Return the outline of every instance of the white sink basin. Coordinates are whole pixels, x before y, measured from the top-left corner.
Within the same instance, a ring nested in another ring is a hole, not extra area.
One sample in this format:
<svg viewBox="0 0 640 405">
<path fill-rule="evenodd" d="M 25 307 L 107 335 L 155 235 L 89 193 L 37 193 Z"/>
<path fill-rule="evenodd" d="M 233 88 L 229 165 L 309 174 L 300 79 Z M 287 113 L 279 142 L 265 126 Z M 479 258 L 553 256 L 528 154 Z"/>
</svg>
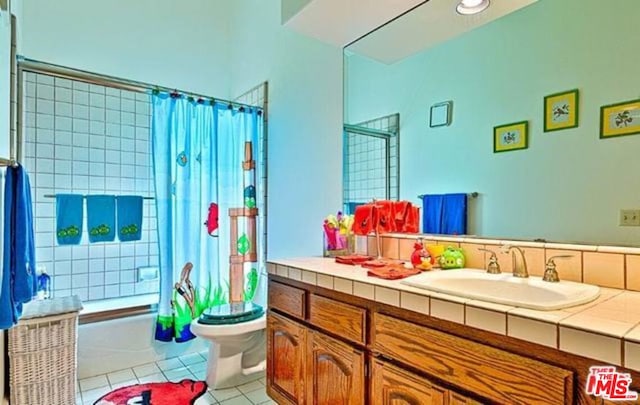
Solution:
<svg viewBox="0 0 640 405">
<path fill-rule="evenodd" d="M 402 284 L 437 292 L 473 299 L 537 310 L 555 310 L 587 303 L 596 299 L 601 292 L 598 286 L 567 281 L 562 281 L 555 283 L 542 281 L 540 277 L 519 278 L 513 277 L 511 273 L 489 274 L 484 270 L 468 269 L 448 270 L 427 272 L 402 280 Z"/>
</svg>

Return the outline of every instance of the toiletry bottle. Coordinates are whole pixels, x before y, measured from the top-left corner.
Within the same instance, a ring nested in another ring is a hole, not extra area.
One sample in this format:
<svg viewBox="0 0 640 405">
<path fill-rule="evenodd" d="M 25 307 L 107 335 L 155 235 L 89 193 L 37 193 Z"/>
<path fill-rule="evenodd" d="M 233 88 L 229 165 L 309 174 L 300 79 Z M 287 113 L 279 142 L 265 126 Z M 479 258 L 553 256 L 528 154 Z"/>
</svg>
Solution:
<svg viewBox="0 0 640 405">
<path fill-rule="evenodd" d="M 38 270 L 37 285 L 37 298 L 41 300 L 50 298 L 50 282 L 51 280 L 49 275 L 47 274 L 45 266 L 38 266 Z"/>
</svg>

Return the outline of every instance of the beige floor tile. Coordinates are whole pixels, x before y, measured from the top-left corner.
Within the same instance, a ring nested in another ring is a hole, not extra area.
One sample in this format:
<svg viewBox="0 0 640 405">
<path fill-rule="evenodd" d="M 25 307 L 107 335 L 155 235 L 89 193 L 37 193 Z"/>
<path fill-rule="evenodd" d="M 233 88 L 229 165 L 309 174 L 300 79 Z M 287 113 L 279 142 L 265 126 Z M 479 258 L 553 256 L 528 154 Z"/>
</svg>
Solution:
<svg viewBox="0 0 640 405">
<path fill-rule="evenodd" d="M 192 354 L 181 356 L 179 358 L 182 363 L 186 365 L 191 365 L 199 363 L 204 362 L 206 359 L 198 353 L 192 353 Z"/>
<path fill-rule="evenodd" d="M 160 373 L 156 373 L 148 376 L 143 377 L 139 379 L 140 384 L 150 383 L 157 382 L 164 382 L 168 381 L 164 374 Z"/>
<path fill-rule="evenodd" d="M 217 402 L 214 397 L 210 395 L 211 394 L 207 392 L 196 400 L 194 404 L 195 405 L 209 405 L 218 404 L 218 400 Z"/>
<path fill-rule="evenodd" d="M 239 396 L 243 394 L 235 387 L 233 388 L 222 389 L 216 390 L 210 390 L 210 392 L 216 400 L 220 401 L 220 402 Z"/>
<path fill-rule="evenodd" d="M 114 390 L 120 388 L 129 386 L 139 384 L 139 383 L 138 379 L 134 379 L 136 378 L 130 380 L 117 383 L 111 385 L 113 391 Z"/>
<path fill-rule="evenodd" d="M 132 370 L 133 369 L 124 369 L 126 370 L 122 370 L 110 373 L 107 374 L 107 377 L 111 385 L 116 384 L 121 382 L 128 381 L 135 379 L 136 379 L 136 377 Z"/>
<path fill-rule="evenodd" d="M 138 378 L 144 377 L 152 374 L 156 374 L 161 372 L 161 371 L 155 363 L 149 363 L 144 365 L 138 366 L 133 368 L 133 371 Z"/>
<path fill-rule="evenodd" d="M 253 405 L 251 401 L 246 397 L 242 395 L 225 401 L 220 402 L 220 404 L 225 405 Z"/>
<path fill-rule="evenodd" d="M 106 375 L 101 375 L 92 377 L 79 380 L 80 389 L 82 392 L 91 390 L 102 387 L 109 386 L 109 382 Z"/>
<path fill-rule="evenodd" d="M 255 391 L 255 390 L 264 389 L 264 385 L 260 383 L 260 382 L 256 380 L 236 387 L 241 392 L 245 394 L 248 392 Z"/>
<path fill-rule="evenodd" d="M 263 388 L 246 393 L 245 392 L 245 396 L 254 404 L 261 404 L 270 400 L 271 399 L 267 396 L 266 391 L 264 386 L 261 387 Z"/>
<path fill-rule="evenodd" d="M 83 403 L 92 403 L 94 402 L 101 397 L 108 393 L 112 391 L 111 387 L 107 386 L 99 388 L 83 392 L 82 393 L 82 399 Z"/>
<path fill-rule="evenodd" d="M 183 367 L 184 365 L 177 357 L 176 358 L 172 358 L 156 362 L 157 366 L 163 371 L 168 371 L 174 369 Z"/>
</svg>

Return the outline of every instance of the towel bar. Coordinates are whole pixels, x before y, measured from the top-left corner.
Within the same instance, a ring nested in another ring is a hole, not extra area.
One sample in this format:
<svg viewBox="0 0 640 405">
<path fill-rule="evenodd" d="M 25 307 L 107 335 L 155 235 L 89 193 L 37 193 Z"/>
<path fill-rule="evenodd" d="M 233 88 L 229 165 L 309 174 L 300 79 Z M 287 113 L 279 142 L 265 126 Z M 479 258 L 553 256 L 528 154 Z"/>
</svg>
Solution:
<svg viewBox="0 0 640 405">
<path fill-rule="evenodd" d="M 471 198 L 476 198 L 480 195 L 479 194 L 478 192 L 472 192 L 467 195 Z M 422 199 L 425 195 L 418 195 L 418 198 Z"/>
</svg>

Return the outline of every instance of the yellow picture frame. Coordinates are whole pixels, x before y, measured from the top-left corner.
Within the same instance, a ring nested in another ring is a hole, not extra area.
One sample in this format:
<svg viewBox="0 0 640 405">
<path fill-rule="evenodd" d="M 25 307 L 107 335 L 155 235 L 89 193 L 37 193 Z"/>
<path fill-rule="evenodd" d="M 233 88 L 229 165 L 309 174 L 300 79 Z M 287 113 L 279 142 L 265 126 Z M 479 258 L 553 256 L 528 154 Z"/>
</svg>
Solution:
<svg viewBox="0 0 640 405">
<path fill-rule="evenodd" d="M 515 150 L 526 149 L 528 148 L 528 121 L 523 121 L 519 122 L 513 123 L 494 127 L 494 134 L 493 138 L 494 149 L 494 153 L 506 152 Z"/>
<path fill-rule="evenodd" d="M 573 128 L 579 127 L 579 90 L 576 89 L 550 95 L 544 98 L 544 132 L 548 132 Z"/>
<path fill-rule="evenodd" d="M 640 100 L 631 100 L 623 102 L 604 106 L 601 107 L 600 122 L 600 139 L 606 138 L 630 135 L 640 134 Z"/>
</svg>

